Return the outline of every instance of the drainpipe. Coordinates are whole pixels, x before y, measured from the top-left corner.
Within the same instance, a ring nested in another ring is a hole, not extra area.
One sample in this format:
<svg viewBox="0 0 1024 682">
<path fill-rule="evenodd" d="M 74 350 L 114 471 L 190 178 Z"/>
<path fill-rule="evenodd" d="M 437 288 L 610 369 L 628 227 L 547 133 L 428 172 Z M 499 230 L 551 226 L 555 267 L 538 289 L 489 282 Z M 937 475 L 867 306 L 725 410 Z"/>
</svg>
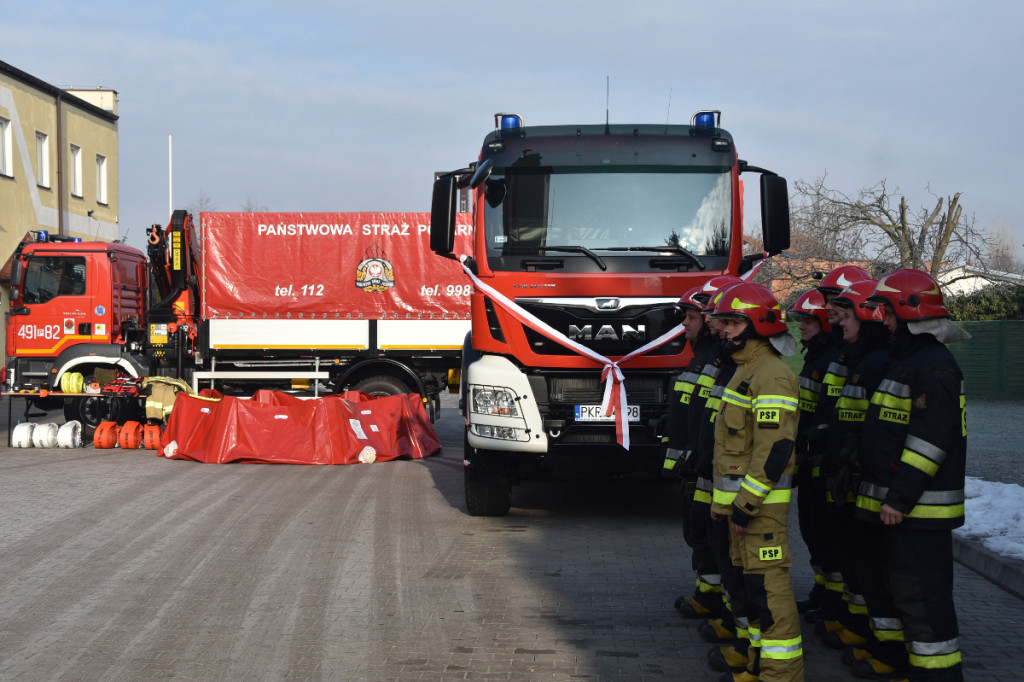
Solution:
<svg viewBox="0 0 1024 682">
<path fill-rule="evenodd" d="M 57 92 L 56 99 L 57 137 L 57 150 L 58 148 L 57 163 L 58 231 L 60 235 L 64 235 L 63 222 L 64 188 L 63 175 L 64 155 L 62 129 L 62 100 L 61 93 Z"/>
</svg>

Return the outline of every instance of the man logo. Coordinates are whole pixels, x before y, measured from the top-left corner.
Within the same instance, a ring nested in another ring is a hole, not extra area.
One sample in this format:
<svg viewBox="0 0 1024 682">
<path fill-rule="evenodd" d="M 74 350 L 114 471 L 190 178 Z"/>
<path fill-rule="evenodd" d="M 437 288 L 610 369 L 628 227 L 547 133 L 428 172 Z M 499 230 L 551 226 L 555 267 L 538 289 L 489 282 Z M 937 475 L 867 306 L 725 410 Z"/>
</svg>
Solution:
<svg viewBox="0 0 1024 682">
<path fill-rule="evenodd" d="M 619 308 L 620 304 L 620 299 L 616 298 L 597 298 L 596 302 L 598 310 L 615 310 Z"/>
<path fill-rule="evenodd" d="M 570 324 L 567 338 L 578 341 L 599 341 L 610 340 L 614 341 L 632 339 L 638 341 L 646 341 L 646 325 L 638 325 L 634 327 L 627 325 L 622 325 L 620 330 L 616 330 L 612 325 L 602 325 L 595 334 L 592 325 L 580 326 Z"/>
</svg>

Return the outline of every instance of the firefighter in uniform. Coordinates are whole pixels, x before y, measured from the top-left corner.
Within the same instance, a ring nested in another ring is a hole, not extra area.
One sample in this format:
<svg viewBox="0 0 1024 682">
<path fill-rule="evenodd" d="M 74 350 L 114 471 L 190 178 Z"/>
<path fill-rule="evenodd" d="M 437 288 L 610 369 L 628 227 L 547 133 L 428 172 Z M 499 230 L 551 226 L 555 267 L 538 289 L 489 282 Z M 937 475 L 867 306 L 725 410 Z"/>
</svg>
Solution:
<svg viewBox="0 0 1024 682">
<path fill-rule="evenodd" d="M 819 474 L 812 478 L 812 491 L 819 504 L 825 504 L 825 482 L 820 473 L 820 466 L 827 444 L 828 432 L 835 406 L 846 380 L 847 372 L 847 345 L 844 340 L 838 314 L 834 307 L 826 305 L 827 320 L 831 326 L 834 342 L 839 348 L 836 357 L 828 365 L 822 381 L 823 387 L 816 408 L 815 425 L 801 432 L 801 440 L 806 442 L 805 448 L 811 453 L 812 469 Z M 806 615 L 807 620 L 814 623 L 816 633 L 823 636 L 829 629 L 836 630 L 841 627 L 838 617 L 845 609 L 843 600 L 844 590 L 839 557 L 835 556 L 829 543 L 823 542 L 818 545 L 819 573 L 815 574 L 816 584 L 822 584 L 817 593 L 817 603 Z M 833 269 L 824 276 L 816 288 L 823 296 L 828 305 L 841 291 L 854 282 L 870 279 L 870 275 L 862 268 L 852 265 L 842 265 Z"/>
<path fill-rule="evenodd" d="M 889 332 L 883 323 L 883 311 L 865 305 L 876 284 L 876 280 L 868 279 L 847 286 L 830 304 L 840 315 L 840 325 L 846 342 L 845 361 L 848 374 L 833 411 L 821 470 L 826 482 L 826 505 L 822 516 L 827 554 L 835 559 L 842 578 L 844 603 L 833 616 L 834 620 L 826 621 L 823 641 L 827 646 L 844 650 L 844 662 L 851 666 L 855 658 L 854 648 L 865 646 L 871 638 L 866 601 L 857 578 L 854 529 L 861 526 L 852 524 L 853 504 L 860 479 L 859 449 L 865 417 L 871 396 L 882 380 L 889 366 Z"/>
<path fill-rule="evenodd" d="M 892 332 L 890 350 L 892 365 L 870 401 L 860 451 L 863 477 L 856 502 L 855 518 L 865 521 L 867 543 L 859 550 L 875 559 L 861 577 L 874 632 L 880 643 L 870 658 L 855 661 L 854 672 L 863 677 L 892 677 L 905 671 L 910 680 L 959 681 L 963 679 L 953 587 L 952 529 L 963 525 L 966 446 L 965 397 L 961 370 L 945 344 L 969 338 L 968 334 L 950 321 L 937 281 L 925 271 L 903 268 L 880 278 L 869 300 L 885 308 L 886 324 Z"/>
<path fill-rule="evenodd" d="M 794 470 L 794 448 L 798 419 L 798 384 L 795 376 L 778 355 L 794 355 L 797 343 L 788 333 L 779 304 L 766 286 L 746 282 L 727 289 L 719 299 L 711 316 L 723 321 L 724 347 L 738 367 L 726 387 L 715 427 L 713 517 L 729 521 L 732 562 L 743 569 L 744 601 L 742 608 L 748 618 L 750 643 L 746 670 L 722 674 L 722 681 L 756 682 L 803 680 L 802 644 L 799 619 L 789 575 L 792 560 L 788 549 L 787 520 Z"/>
<path fill-rule="evenodd" d="M 683 326 L 693 354 L 692 359 L 676 379 L 673 401 L 668 415 L 668 429 L 669 435 L 664 462 L 664 471 L 679 475 L 681 479 L 684 542 L 691 548 L 691 566 L 696 576 L 696 586 L 692 596 L 679 596 L 674 604 L 685 618 L 717 617 L 721 610 L 721 586 L 717 568 L 707 540 L 707 521 L 692 514 L 698 479 L 695 465 L 693 425 L 698 422 L 693 415 L 702 413 L 707 395 L 702 395 L 701 386 L 708 381 L 703 369 L 717 354 L 715 341 L 705 322 L 702 309 L 703 286 L 689 289 L 675 305 L 683 315 Z"/>
<path fill-rule="evenodd" d="M 705 405 L 695 424 L 694 437 L 697 474 L 697 489 L 692 512 L 694 523 L 706 523 L 708 542 L 721 584 L 722 606 L 720 617 L 704 619 L 698 633 L 706 640 L 714 644 L 708 651 L 708 664 L 715 670 L 722 672 L 742 672 L 747 668 L 749 638 L 747 617 L 743 611 L 734 613 L 734 606 L 745 604 L 742 569 L 733 565 L 729 553 L 729 528 L 726 519 L 714 520 L 711 516 L 714 472 L 713 465 L 715 423 L 724 390 L 735 370 L 735 364 L 722 348 L 721 321 L 708 317 L 707 322 L 715 340 L 716 356 L 705 367 L 698 381 L 701 393 L 708 392 Z M 722 287 L 708 295 L 703 311 L 709 317 L 716 302 L 729 287 L 743 281 L 727 275 L 711 279 L 705 290 L 721 283 Z"/>
<path fill-rule="evenodd" d="M 815 583 L 807 599 L 798 601 L 798 609 L 803 610 L 819 607 L 825 587 L 821 566 L 822 528 L 820 521 L 824 513 L 824 492 L 821 486 L 820 469 L 820 453 L 816 460 L 809 445 L 808 436 L 825 422 L 826 412 L 817 410 L 824 388 L 823 379 L 840 350 L 828 318 L 834 314 L 826 308 L 825 297 L 814 288 L 800 295 L 789 310 L 790 314 L 798 320 L 802 344 L 805 350 L 804 362 L 799 376 L 799 408 L 798 437 L 796 441 L 797 472 L 796 476 L 799 528 L 809 552 Z"/>
</svg>

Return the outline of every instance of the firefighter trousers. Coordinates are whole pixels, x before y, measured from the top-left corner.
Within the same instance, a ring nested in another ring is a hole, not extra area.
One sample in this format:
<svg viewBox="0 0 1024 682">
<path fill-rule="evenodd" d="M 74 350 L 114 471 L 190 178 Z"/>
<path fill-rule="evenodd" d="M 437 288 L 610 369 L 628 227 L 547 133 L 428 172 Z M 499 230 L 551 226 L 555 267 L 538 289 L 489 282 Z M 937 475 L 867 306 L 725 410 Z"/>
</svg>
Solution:
<svg viewBox="0 0 1024 682">
<path fill-rule="evenodd" d="M 742 569 L 732 563 L 730 552 L 730 532 L 728 520 L 716 521 L 710 518 L 710 504 L 705 507 L 709 518 L 708 533 L 709 544 L 721 579 L 723 604 L 722 623 L 725 628 L 736 633 L 738 639 L 749 640 L 749 625 L 745 609 L 746 604 Z"/>
<path fill-rule="evenodd" d="M 799 682 L 803 680 L 802 642 L 799 616 L 794 597 L 789 572 L 792 561 L 789 553 L 787 531 L 783 525 L 767 519 L 755 519 L 747 533 L 741 534 L 730 530 L 730 548 L 733 564 L 742 568 L 746 614 L 749 624 L 750 642 L 748 670 L 752 669 L 759 656 L 760 670 L 758 679 L 762 682 Z"/>
<path fill-rule="evenodd" d="M 877 657 L 889 664 L 909 664 L 909 679 L 916 682 L 961 682 L 963 678 L 957 619 L 953 598 L 953 564 L 951 531 L 947 529 L 923 530 L 905 527 L 901 524 L 888 526 L 854 520 L 865 525 L 857 535 L 863 538 L 862 559 L 858 564 L 858 572 L 875 634 L 879 641 L 901 644 L 902 651 L 896 652 L 900 660 L 890 662 L 882 657 Z"/>
</svg>

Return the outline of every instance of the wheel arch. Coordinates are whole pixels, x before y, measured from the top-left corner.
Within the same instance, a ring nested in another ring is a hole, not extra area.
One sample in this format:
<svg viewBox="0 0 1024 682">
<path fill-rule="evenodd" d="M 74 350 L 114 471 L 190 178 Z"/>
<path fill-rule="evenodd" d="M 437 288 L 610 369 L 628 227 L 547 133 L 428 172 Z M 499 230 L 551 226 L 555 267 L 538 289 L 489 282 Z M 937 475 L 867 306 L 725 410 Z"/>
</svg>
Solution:
<svg viewBox="0 0 1024 682">
<path fill-rule="evenodd" d="M 335 380 L 336 386 L 348 388 L 363 380 L 376 376 L 388 376 L 405 385 L 422 396 L 427 397 L 426 388 L 422 379 L 417 372 L 405 364 L 392 359 L 382 358 L 378 359 L 366 360 L 347 367 Z"/>
</svg>

